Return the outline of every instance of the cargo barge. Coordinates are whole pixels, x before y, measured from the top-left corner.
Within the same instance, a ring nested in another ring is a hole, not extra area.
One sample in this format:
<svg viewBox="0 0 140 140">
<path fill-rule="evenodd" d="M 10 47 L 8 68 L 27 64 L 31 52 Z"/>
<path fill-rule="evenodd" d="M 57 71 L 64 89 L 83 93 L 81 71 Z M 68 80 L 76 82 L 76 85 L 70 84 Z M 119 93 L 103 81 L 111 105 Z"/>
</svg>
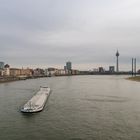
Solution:
<svg viewBox="0 0 140 140">
<path fill-rule="evenodd" d="M 28 113 L 32 113 L 42 111 L 48 98 L 50 94 L 50 88 L 48 87 L 40 87 L 40 89 L 29 101 L 25 104 L 24 105 L 21 109 L 21 112 Z"/>
</svg>

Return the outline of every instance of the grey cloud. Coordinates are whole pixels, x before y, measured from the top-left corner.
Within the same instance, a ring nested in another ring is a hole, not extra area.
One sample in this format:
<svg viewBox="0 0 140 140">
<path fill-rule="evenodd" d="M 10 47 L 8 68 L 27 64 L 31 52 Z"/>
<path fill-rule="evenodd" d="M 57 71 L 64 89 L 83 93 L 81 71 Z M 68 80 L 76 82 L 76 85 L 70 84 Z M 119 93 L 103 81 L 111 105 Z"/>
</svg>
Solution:
<svg viewBox="0 0 140 140">
<path fill-rule="evenodd" d="M 120 51 L 120 61 L 123 66 L 129 65 L 131 57 L 137 57 L 139 62 L 140 43 L 139 39 L 140 29 L 140 11 L 139 7 L 140 3 L 138 0 L 116 0 L 118 1 L 110 0 L 63 0 L 27 0 L 23 1 L 15 0 L 10 1 L 8 0 L 0 0 L 0 51 L 0 59 L 1 59 L 16 66 L 17 65 L 25 66 L 28 65 L 36 66 L 53 65 L 64 65 L 65 61 L 70 60 L 74 62 L 78 67 L 76 68 L 84 68 L 84 65 L 93 67 L 98 64 L 109 65 L 115 65 L 115 53 L 117 49 Z"/>
</svg>

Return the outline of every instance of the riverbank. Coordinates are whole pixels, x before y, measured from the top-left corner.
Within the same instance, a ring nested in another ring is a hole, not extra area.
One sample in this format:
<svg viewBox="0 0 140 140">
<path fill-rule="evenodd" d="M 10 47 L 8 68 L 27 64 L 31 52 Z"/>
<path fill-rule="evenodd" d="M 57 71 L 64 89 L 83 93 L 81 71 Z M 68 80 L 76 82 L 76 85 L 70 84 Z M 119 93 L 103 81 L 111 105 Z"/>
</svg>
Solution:
<svg viewBox="0 0 140 140">
<path fill-rule="evenodd" d="M 6 83 L 11 82 L 24 80 L 31 79 L 41 78 L 45 78 L 47 76 L 37 76 L 33 77 L 21 77 L 23 78 L 19 77 L 1 77 L 0 79 L 0 83 Z"/>
<path fill-rule="evenodd" d="M 83 75 L 81 76 L 86 75 L 111 75 L 109 74 L 80 74 L 76 75 L 62 75 L 48 76 L 37 76 L 23 77 L 0 77 L 0 84 L 3 83 L 11 82 L 15 81 L 19 81 L 23 80 L 32 79 L 41 78 L 52 77 L 67 76 L 78 76 Z M 140 81 L 140 76 L 135 76 L 137 77 L 132 77 L 126 78 L 127 80 Z M 124 74 L 117 74 L 120 75 L 126 75 Z M 115 74 L 110 74 L 113 75 L 117 75 Z"/>
<path fill-rule="evenodd" d="M 0 78 L 0 83 L 5 83 L 14 81 L 18 81 L 20 79 L 16 77 L 7 77 L 5 78 Z"/>
<path fill-rule="evenodd" d="M 129 80 L 136 81 L 140 82 L 140 76 L 134 76 L 136 77 L 132 77 L 126 78 Z"/>
</svg>

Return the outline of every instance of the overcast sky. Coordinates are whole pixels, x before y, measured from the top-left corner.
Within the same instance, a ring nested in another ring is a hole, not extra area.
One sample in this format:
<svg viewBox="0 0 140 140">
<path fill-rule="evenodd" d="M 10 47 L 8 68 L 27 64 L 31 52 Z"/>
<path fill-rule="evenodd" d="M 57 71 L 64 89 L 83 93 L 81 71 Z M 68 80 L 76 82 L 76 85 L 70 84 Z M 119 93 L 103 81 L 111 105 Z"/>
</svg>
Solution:
<svg viewBox="0 0 140 140">
<path fill-rule="evenodd" d="M 0 0 L 0 60 L 10 64 L 13 67 L 55 67 L 62 68 L 69 59 L 73 64 L 73 68 L 80 69 L 92 69 L 99 66 L 104 66 L 107 70 L 109 65 L 116 65 L 115 62 L 116 61 L 115 54 L 118 48 L 120 54 L 119 61 L 121 70 L 127 70 L 131 69 L 131 58 L 136 56 L 139 68 L 140 68 L 140 0 Z"/>
</svg>

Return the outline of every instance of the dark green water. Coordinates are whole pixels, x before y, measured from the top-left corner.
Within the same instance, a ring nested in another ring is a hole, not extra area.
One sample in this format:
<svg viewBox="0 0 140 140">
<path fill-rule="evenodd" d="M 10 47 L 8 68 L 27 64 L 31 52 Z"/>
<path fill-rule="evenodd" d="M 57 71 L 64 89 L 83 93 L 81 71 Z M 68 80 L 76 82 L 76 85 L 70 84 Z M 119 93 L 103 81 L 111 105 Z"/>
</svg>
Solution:
<svg viewBox="0 0 140 140">
<path fill-rule="evenodd" d="M 0 140 L 139 140 L 140 138 L 140 83 L 131 81 L 125 80 L 123 76 L 75 76 L 71 77 L 55 77 L 21 81 L 8 83 L 0 84 Z M 51 94 L 47 103 L 43 111 L 39 113 L 33 114 L 22 114 L 19 110 L 22 105 L 32 97 L 34 93 L 38 90 L 41 85 L 44 86 L 48 85 L 52 90 Z"/>
</svg>

